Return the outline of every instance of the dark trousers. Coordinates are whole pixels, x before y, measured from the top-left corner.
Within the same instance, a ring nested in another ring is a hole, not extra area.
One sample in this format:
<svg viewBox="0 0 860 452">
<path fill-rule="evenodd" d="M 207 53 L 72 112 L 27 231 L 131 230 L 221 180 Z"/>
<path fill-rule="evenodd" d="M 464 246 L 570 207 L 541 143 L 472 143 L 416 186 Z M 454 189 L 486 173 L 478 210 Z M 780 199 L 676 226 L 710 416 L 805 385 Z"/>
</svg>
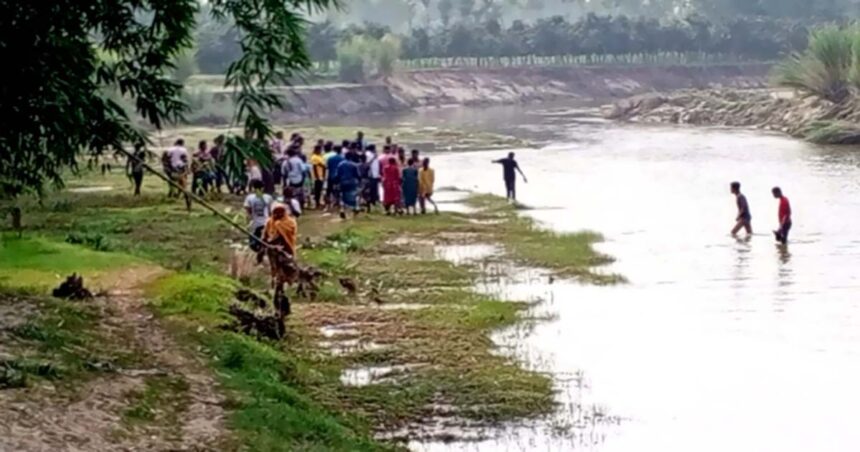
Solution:
<svg viewBox="0 0 860 452">
<path fill-rule="evenodd" d="M 380 179 L 376 178 L 372 178 L 368 180 L 367 194 L 368 192 L 368 199 L 365 201 L 370 205 L 377 205 L 380 201 Z"/>
<path fill-rule="evenodd" d="M 141 192 L 142 183 L 144 175 L 144 172 L 132 172 L 132 177 L 134 184 L 134 195 L 139 196 Z"/>
<path fill-rule="evenodd" d="M 252 251 L 258 252 L 264 248 L 260 241 L 253 238 L 249 237 L 249 246 Z M 262 239 L 263 234 L 264 230 L 264 226 L 258 226 L 252 231 L 254 236 L 258 239 Z"/>
<path fill-rule="evenodd" d="M 792 225 L 792 221 L 786 221 L 775 233 L 776 238 L 782 245 L 787 244 L 789 233 L 791 229 Z"/>
<path fill-rule="evenodd" d="M 271 170 L 267 168 L 261 168 L 262 179 L 264 186 L 264 193 L 271 195 L 275 195 L 275 188 L 276 182 L 273 177 L 273 174 Z"/>
<path fill-rule="evenodd" d="M 506 198 L 510 200 L 516 200 L 516 179 L 505 179 L 506 194 Z"/>
<path fill-rule="evenodd" d="M 316 207 L 318 208 L 322 206 L 322 198 L 324 186 L 324 181 L 320 180 L 315 180 L 313 187 L 313 197 Z"/>
</svg>

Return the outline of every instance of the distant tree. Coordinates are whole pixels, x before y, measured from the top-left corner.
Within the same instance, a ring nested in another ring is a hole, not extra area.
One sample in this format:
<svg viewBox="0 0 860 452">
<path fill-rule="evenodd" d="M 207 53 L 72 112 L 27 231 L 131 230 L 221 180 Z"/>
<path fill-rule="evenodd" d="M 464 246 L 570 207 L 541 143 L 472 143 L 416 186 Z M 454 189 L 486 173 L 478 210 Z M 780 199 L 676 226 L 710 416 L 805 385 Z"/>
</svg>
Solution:
<svg viewBox="0 0 860 452">
<path fill-rule="evenodd" d="M 336 59 L 336 46 L 341 36 L 340 31 L 333 25 L 331 21 L 327 20 L 325 21 L 311 24 L 308 28 L 307 35 L 307 48 L 310 56 L 313 60 L 327 63 Z"/>
<path fill-rule="evenodd" d="M 447 28 L 450 25 L 452 12 L 454 7 L 453 0 L 438 0 L 437 7 L 443 27 Z"/>
<path fill-rule="evenodd" d="M 213 17 L 207 3 L 197 15 L 197 27 L 195 38 L 197 45 L 196 59 L 200 71 L 207 74 L 222 74 L 226 72 L 232 62 L 241 57 L 242 51 L 240 44 L 241 37 L 238 29 L 231 19 L 217 20 Z"/>
<path fill-rule="evenodd" d="M 0 56 L 15 63 L 7 67 L 0 99 L 4 112 L 0 125 L 0 196 L 15 197 L 27 191 L 41 192 L 48 181 L 61 186 L 66 169 L 75 168 L 82 151 L 99 153 L 149 139 L 146 133 L 136 128 L 122 107 L 105 92 L 105 87 L 114 87 L 133 104 L 137 114 L 155 128 L 181 118 L 186 108 L 182 100 L 182 85 L 171 79 L 176 57 L 192 46 L 199 0 L 145 1 L 132 0 L 20 1 L 4 9 L 0 19 Z M 251 155 L 265 160 L 267 153 L 265 142 L 272 132 L 264 111 L 280 105 L 279 98 L 266 90 L 267 85 L 287 83 L 290 76 L 309 67 L 310 61 L 303 44 L 306 14 L 336 5 L 335 0 L 309 0 L 305 2 L 261 2 L 250 0 L 208 0 L 209 12 L 215 20 L 225 23 L 232 20 L 239 32 L 243 54 L 227 69 L 226 84 L 238 89 L 236 122 L 244 127 L 242 136 L 229 138 L 228 149 L 233 156 Z"/>
<path fill-rule="evenodd" d="M 431 55 L 431 38 L 426 28 L 417 28 L 412 30 L 411 36 L 406 41 L 404 45 L 404 54 L 406 58 L 416 59 L 417 58 L 424 58 Z"/>
<path fill-rule="evenodd" d="M 460 18 L 464 21 L 473 19 L 472 15 L 475 10 L 475 0 L 458 0 L 457 8 Z"/>
</svg>

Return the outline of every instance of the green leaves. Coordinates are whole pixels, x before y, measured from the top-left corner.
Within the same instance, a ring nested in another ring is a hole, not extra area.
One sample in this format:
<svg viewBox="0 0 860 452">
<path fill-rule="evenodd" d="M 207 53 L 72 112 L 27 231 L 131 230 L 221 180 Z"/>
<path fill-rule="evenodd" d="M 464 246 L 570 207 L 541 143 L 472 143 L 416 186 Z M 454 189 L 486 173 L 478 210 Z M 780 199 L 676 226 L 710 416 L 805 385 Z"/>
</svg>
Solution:
<svg viewBox="0 0 860 452">
<path fill-rule="evenodd" d="M 60 0 L 48 2 L 22 2 L 0 15 L 0 53 L 5 61 L 15 61 L 0 91 L 0 103 L 5 109 L 0 125 L 0 197 L 15 197 L 29 190 L 41 194 L 47 181 L 61 186 L 63 169 L 76 167 L 80 152 L 99 153 L 134 142 L 148 141 L 146 135 L 135 127 L 121 101 L 129 101 L 138 115 L 156 129 L 182 119 L 187 108 L 182 99 L 181 75 L 191 70 L 185 59 L 194 42 L 194 34 L 201 5 L 198 0 Z M 244 158 L 267 162 L 266 142 L 272 131 L 265 114 L 282 104 L 270 87 L 286 84 L 290 76 L 311 66 L 303 41 L 307 14 L 336 6 L 335 0 L 218 0 L 209 2 L 204 12 L 222 23 L 232 19 L 236 26 L 243 54 L 228 70 L 227 85 L 237 89 L 238 109 L 235 121 L 246 129 L 243 137 L 227 139 L 239 169 Z"/>
<path fill-rule="evenodd" d="M 243 52 L 241 57 L 229 66 L 225 79 L 225 86 L 235 88 L 237 110 L 233 123 L 243 126 L 244 137 L 228 137 L 225 153 L 227 171 L 235 173 L 242 170 L 245 160 L 255 160 L 265 165 L 271 161 L 271 154 L 268 150 L 267 143 L 273 132 L 267 117 L 268 111 L 282 107 L 281 100 L 273 91 L 274 87 L 288 85 L 291 77 L 308 69 L 312 63 L 304 45 L 304 35 L 307 24 L 306 15 L 339 5 L 336 0 L 253 1 L 218 0 L 208 3 L 213 18 L 221 20 L 232 19 L 241 36 L 240 43 Z"/>
<path fill-rule="evenodd" d="M 855 87 L 860 86 L 860 30 L 859 26 L 840 27 L 833 25 L 814 30 L 810 35 L 808 48 L 804 52 L 793 54 L 775 68 L 773 78 L 775 83 L 780 86 L 798 89 L 837 103 L 845 101 L 850 95 L 849 87 L 853 82 Z"/>
</svg>

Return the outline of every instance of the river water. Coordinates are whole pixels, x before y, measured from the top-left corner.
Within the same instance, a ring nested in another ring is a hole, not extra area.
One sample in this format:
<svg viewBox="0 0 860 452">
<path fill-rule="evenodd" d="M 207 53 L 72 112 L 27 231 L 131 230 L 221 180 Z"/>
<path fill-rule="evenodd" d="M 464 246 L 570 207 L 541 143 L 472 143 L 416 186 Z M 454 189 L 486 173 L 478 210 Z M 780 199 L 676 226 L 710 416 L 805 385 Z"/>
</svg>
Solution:
<svg viewBox="0 0 860 452">
<path fill-rule="evenodd" d="M 860 402 L 860 153 L 853 150 L 818 147 L 776 135 L 737 130 L 622 125 L 600 121 L 592 109 L 510 108 L 497 112 L 477 111 L 438 113 L 415 119 L 499 130 L 539 141 L 537 148 L 516 151 L 530 184 L 519 184 L 519 200 L 535 209 L 526 212 L 558 231 L 596 230 L 607 237 L 599 248 L 618 259 L 608 270 L 626 275 L 630 284 L 602 288 L 564 281 L 550 285 L 545 277 L 518 270 L 483 289 L 516 299 L 543 300 L 536 310 L 556 317 L 533 328 L 503 332 L 497 339 L 526 366 L 555 376 L 562 406 L 559 414 L 539 425 L 511 425 L 484 442 L 414 443 L 415 450 L 452 451 L 588 450 L 593 451 L 860 451 L 860 430 L 856 423 Z M 486 151 L 434 157 L 438 185 L 502 194 L 501 168 L 489 162 L 506 152 Z M 728 183 L 739 179 L 751 205 L 755 234 L 748 242 L 730 237 L 735 209 Z M 785 250 L 776 246 L 770 231 L 776 225 L 776 202 L 769 193 L 773 185 L 780 185 L 793 204 L 794 220 L 791 243 Z"/>
</svg>

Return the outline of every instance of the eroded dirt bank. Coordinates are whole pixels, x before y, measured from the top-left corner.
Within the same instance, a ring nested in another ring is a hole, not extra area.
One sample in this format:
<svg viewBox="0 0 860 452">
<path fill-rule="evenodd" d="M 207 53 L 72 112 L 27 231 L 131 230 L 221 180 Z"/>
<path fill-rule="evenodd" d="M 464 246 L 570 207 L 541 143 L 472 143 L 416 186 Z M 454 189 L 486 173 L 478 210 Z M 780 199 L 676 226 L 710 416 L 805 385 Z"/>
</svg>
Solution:
<svg viewBox="0 0 860 452">
<path fill-rule="evenodd" d="M 424 107 L 455 105 L 483 105 L 545 101 L 563 99 L 593 99 L 628 96 L 642 93 L 693 88 L 715 88 L 719 87 L 750 88 L 764 86 L 769 68 L 768 64 L 748 64 L 742 65 L 602 67 L 562 67 L 475 69 L 451 69 L 402 72 L 386 79 L 363 85 L 341 84 L 294 88 L 288 92 L 287 108 L 274 116 L 286 120 L 300 118 L 400 111 Z"/>
<path fill-rule="evenodd" d="M 761 89 L 727 89 L 682 90 L 666 94 L 647 94 L 634 96 L 603 107 L 603 115 L 609 119 L 649 123 L 661 123 L 715 126 L 747 127 L 781 132 L 819 144 L 860 144 L 860 104 L 851 100 L 838 104 L 813 96 L 805 96 L 789 90 Z"/>
</svg>

